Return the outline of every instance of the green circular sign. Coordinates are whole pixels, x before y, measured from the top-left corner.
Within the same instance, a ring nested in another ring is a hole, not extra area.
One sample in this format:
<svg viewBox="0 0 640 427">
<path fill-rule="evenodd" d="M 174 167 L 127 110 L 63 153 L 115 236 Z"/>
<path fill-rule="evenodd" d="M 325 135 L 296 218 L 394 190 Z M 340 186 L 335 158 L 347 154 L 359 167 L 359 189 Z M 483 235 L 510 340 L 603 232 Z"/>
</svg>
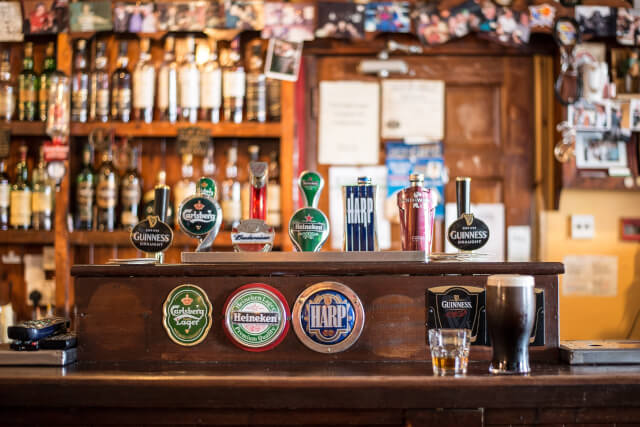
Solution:
<svg viewBox="0 0 640 427">
<path fill-rule="evenodd" d="M 221 221 L 221 210 L 216 202 L 208 196 L 196 195 L 188 198 L 180 204 L 179 213 L 179 225 L 184 232 L 192 237 L 201 237 L 207 234 L 217 226 Z"/>
<path fill-rule="evenodd" d="M 318 252 L 328 238 L 330 231 L 328 219 L 324 213 L 316 208 L 306 207 L 298 210 L 294 213 L 289 223 L 289 235 L 292 242 L 298 251 L 309 252 Z"/>
<path fill-rule="evenodd" d="M 163 325 L 170 339 L 177 344 L 184 346 L 193 346 L 202 342 L 206 337 L 212 325 L 212 306 L 204 290 L 195 285 L 189 284 L 184 284 L 175 288 L 170 292 L 165 301 L 163 307 Z"/>
</svg>

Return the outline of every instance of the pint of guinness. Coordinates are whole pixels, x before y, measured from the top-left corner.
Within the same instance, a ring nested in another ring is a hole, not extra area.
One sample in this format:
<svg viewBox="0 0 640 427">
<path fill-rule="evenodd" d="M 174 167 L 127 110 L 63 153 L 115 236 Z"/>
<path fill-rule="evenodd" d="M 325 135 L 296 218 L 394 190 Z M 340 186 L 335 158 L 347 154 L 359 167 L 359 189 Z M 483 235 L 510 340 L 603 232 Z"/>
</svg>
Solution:
<svg viewBox="0 0 640 427">
<path fill-rule="evenodd" d="M 508 275 L 493 275 L 488 277 L 486 289 L 486 302 L 487 324 L 493 350 L 492 362 L 489 369 L 492 374 L 525 374 L 530 372 L 528 346 L 535 319 L 535 309 L 536 303 L 534 289 L 534 280 L 533 276 Z"/>
</svg>

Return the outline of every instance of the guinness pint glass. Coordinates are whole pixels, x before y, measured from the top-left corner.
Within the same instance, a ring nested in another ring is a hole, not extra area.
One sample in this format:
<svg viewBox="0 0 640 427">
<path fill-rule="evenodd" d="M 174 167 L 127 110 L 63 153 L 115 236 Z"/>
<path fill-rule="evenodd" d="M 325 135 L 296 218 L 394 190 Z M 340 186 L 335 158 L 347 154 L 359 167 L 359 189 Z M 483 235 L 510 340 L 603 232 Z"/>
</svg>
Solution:
<svg viewBox="0 0 640 427">
<path fill-rule="evenodd" d="M 525 374 L 530 372 L 528 348 L 530 335 L 534 324 L 535 308 L 534 280 L 532 276 L 510 275 L 493 275 L 488 277 L 486 289 L 486 305 L 487 325 L 493 349 L 493 354 L 489 371 L 494 374 Z"/>
</svg>

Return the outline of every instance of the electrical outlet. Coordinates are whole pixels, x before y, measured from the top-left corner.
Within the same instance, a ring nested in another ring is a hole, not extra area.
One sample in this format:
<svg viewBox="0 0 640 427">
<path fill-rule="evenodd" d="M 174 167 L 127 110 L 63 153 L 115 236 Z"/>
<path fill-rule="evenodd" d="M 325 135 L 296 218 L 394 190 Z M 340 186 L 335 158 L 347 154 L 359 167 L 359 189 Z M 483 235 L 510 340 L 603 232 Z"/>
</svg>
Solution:
<svg viewBox="0 0 640 427">
<path fill-rule="evenodd" d="M 595 221 L 593 215 L 571 215 L 571 239 L 593 239 L 595 232 Z"/>
</svg>

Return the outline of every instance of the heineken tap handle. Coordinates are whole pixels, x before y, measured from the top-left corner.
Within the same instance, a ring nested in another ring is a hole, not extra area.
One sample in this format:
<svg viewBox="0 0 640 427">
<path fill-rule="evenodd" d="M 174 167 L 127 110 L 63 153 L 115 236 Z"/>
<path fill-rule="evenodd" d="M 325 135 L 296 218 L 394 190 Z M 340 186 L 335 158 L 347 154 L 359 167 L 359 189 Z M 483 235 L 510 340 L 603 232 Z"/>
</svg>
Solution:
<svg viewBox="0 0 640 427">
<path fill-rule="evenodd" d="M 160 221 L 165 222 L 166 220 L 166 215 L 169 203 L 169 199 L 170 189 L 167 185 L 160 184 L 155 187 L 154 202 L 154 214 L 159 217 Z"/>
<path fill-rule="evenodd" d="M 319 173 L 311 171 L 303 171 L 300 175 L 298 182 L 299 187 L 302 194 L 305 207 L 310 207 L 317 208 L 321 192 L 324 186 L 324 180 Z"/>
<path fill-rule="evenodd" d="M 255 219 L 266 220 L 267 206 L 267 194 L 266 196 L 268 177 L 268 163 L 252 161 L 249 165 L 250 181 L 251 186 L 250 191 L 250 218 Z"/>
<path fill-rule="evenodd" d="M 458 218 L 465 214 L 470 213 L 470 192 L 471 178 L 467 177 L 456 177 L 456 187 L 457 209 L 457 216 Z"/>
</svg>

